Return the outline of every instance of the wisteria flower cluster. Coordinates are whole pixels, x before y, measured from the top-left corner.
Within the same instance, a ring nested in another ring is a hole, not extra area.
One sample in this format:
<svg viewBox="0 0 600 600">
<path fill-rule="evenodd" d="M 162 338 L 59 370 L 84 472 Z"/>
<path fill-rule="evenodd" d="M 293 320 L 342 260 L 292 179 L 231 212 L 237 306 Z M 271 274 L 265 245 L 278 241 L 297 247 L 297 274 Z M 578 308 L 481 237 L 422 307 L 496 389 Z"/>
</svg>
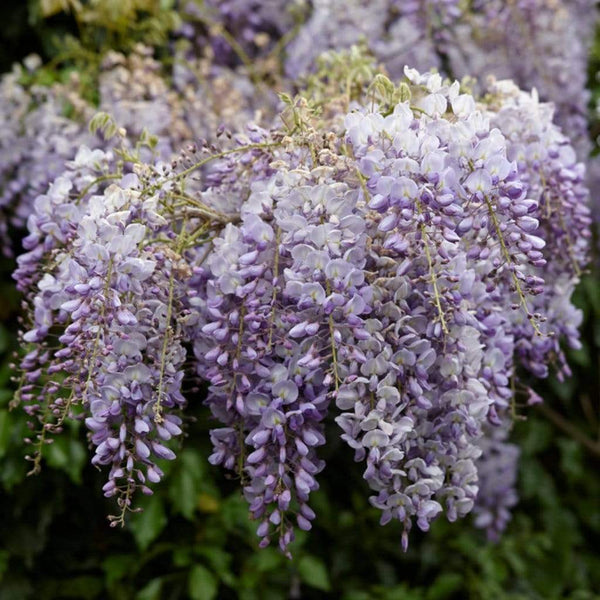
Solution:
<svg viewBox="0 0 600 600">
<path fill-rule="evenodd" d="M 483 82 L 488 75 L 513 79 L 520 86 L 529 90 L 537 88 L 544 101 L 554 101 L 557 106 L 557 121 L 572 136 L 581 158 L 585 158 L 590 149 L 586 133 L 586 118 L 589 95 L 586 89 L 586 64 L 589 47 L 593 36 L 595 0 L 552 2 L 545 0 L 503 0 L 460 2 L 456 0 L 376 0 L 378 2 L 324 0 L 313 3 L 312 11 L 288 46 L 284 69 L 295 78 L 314 68 L 317 57 L 326 50 L 346 48 L 363 38 L 394 79 L 400 77 L 405 63 L 424 70 L 435 67 L 449 76 L 459 78 L 470 76 Z"/>
<path fill-rule="evenodd" d="M 134 174 L 126 175 L 101 194 L 94 194 L 98 182 L 114 175 L 106 175 L 112 157 L 99 150 L 90 151 L 84 146 L 63 176 L 54 181 L 48 192 L 36 198 L 35 211 L 29 221 L 30 234 L 24 242 L 28 252 L 21 256 L 15 276 L 22 291 L 35 286 L 33 327 L 22 338 L 37 347 L 23 358 L 24 377 L 19 396 L 32 416 L 43 412 L 43 425 L 36 442 L 40 447 L 50 432 L 59 430 L 74 404 L 84 403 L 91 442 L 96 448 L 92 464 L 111 466 L 109 481 L 104 489 L 106 496 L 118 495 L 121 508 L 128 508 L 134 484 L 149 492 L 144 483 L 160 481 L 162 473 L 154 458 L 173 458 L 173 453 L 161 443 L 180 433 L 181 418 L 169 412 L 185 402 L 180 390 L 182 377 L 181 365 L 185 357 L 173 311 L 178 295 L 175 285 L 175 272 L 180 283 L 187 272 L 179 266 L 181 258 L 159 238 L 167 222 L 157 211 L 159 198 L 142 199 L 136 187 L 139 178 Z M 54 267 L 39 278 L 39 260 L 46 254 L 51 254 Z M 58 326 L 60 350 L 50 349 L 51 331 Z M 39 466 L 40 450 L 33 456 L 35 471 Z M 59 385 L 55 373 L 63 373 L 65 378 Z M 87 195 L 88 203 L 80 204 L 77 199 Z"/>
<path fill-rule="evenodd" d="M 6 239 L 8 225 L 22 227 L 32 209 L 33 201 L 37 195 L 46 191 L 48 184 L 64 170 L 65 162 L 74 158 L 80 144 L 92 145 L 93 140 L 86 127 L 82 127 L 79 121 L 88 122 L 94 111 L 78 96 L 76 82 L 70 87 L 56 85 L 52 87 L 34 86 L 28 89 L 20 82 L 26 71 L 34 71 L 40 66 L 37 57 L 29 57 L 24 66 L 15 68 L 10 74 L 4 75 L 0 83 L 0 110 L 4 131 L 0 145 L 0 207 L 3 217 L 0 221 L 2 240 L 5 252 L 10 253 L 10 245 Z M 72 107 L 71 117 L 66 116 L 66 107 Z"/>
<path fill-rule="evenodd" d="M 7 130 L 0 143 L 0 233 L 4 254 L 13 255 L 13 245 L 7 238 L 7 226 L 22 228 L 32 211 L 35 198 L 46 191 L 50 183 L 64 171 L 68 162 L 73 160 L 81 145 L 108 151 L 114 143 L 88 131 L 88 123 L 97 111 L 106 112 L 127 135 L 121 143 L 131 150 L 139 149 L 138 140 L 155 139 L 154 143 L 141 149 L 143 159 L 149 160 L 154 157 L 167 161 L 176 156 L 182 147 L 199 139 L 215 137 L 219 128 L 240 129 L 258 115 L 254 100 L 255 88 L 250 82 L 244 85 L 234 80 L 228 70 L 213 70 L 204 60 L 184 61 L 182 50 L 173 69 L 174 85 L 170 86 L 163 65 L 152 56 L 152 49 L 138 44 L 128 56 L 111 50 L 102 59 L 97 83 L 98 105 L 92 103 L 77 76 L 73 75 L 67 84 L 54 83 L 50 86 L 24 84 L 23 79 L 34 78 L 41 66 L 37 57 L 30 57 L 23 66 L 18 66 L 0 81 L 1 116 Z M 273 101 L 264 103 L 263 113 L 268 116 L 275 110 Z"/>
<path fill-rule="evenodd" d="M 96 464 L 110 467 L 104 495 L 117 497 L 121 511 L 112 521 L 121 524 L 137 489 L 147 494 L 162 475 L 157 460 L 175 458 L 170 440 L 181 433 L 185 366 L 192 359 L 194 374 L 210 384 L 206 402 L 215 421 L 210 461 L 238 475 L 263 547 L 274 540 L 286 554 L 296 526 L 307 531 L 316 515 L 309 502 L 325 464 L 318 453 L 334 420 L 340 435 L 361 463 L 382 523 L 399 520 L 405 549 L 413 525 L 426 532 L 440 513 L 452 521 L 473 511 L 492 537 L 505 527 L 513 501 L 517 452 L 504 440 L 517 404 L 518 366 L 543 377 L 554 360 L 562 373 L 568 372 L 558 341 L 577 346 L 580 314 L 569 298 L 586 262 L 590 223 L 583 169 L 569 141 L 552 122 L 552 109 L 510 82 L 492 82 L 482 101 L 436 73 L 422 74 L 408 67 L 399 87 L 381 76 L 355 96 L 347 97 L 346 80 L 328 106 L 315 106 L 309 97 L 288 98 L 283 128 L 268 130 L 253 125 L 218 148 L 208 143 L 187 149 L 172 164 L 116 161 L 112 152 L 83 149 L 45 194 L 37 198 L 16 276 L 31 321 L 23 330 L 21 401 L 39 424 L 32 461 L 37 468 L 47 436 L 59 430 L 64 419 L 79 412 L 86 419 Z"/>
</svg>

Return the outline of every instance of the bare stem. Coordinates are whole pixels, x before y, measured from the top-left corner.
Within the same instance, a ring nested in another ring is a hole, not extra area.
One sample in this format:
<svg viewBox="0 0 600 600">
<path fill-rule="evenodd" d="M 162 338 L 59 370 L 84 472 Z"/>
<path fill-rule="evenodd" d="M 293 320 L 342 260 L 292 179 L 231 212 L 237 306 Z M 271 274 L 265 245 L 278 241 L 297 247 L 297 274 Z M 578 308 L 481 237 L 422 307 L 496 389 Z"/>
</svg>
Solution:
<svg viewBox="0 0 600 600">
<path fill-rule="evenodd" d="M 225 157 L 231 154 L 243 152 L 254 149 L 263 149 L 280 146 L 280 144 L 276 142 L 270 143 L 264 142 L 266 143 L 257 143 L 249 144 L 220 152 L 209 156 L 199 161 L 183 171 L 168 178 L 166 181 L 176 180 L 182 178 L 213 160 Z"/>
<path fill-rule="evenodd" d="M 569 421 L 559 413 L 544 403 L 540 403 L 537 408 L 545 417 L 557 427 L 567 434 L 573 439 L 585 447 L 596 456 L 600 457 L 600 441 L 595 441 L 589 437 L 575 425 Z"/>
<path fill-rule="evenodd" d="M 122 174 L 110 174 L 108 175 L 100 176 L 88 184 L 80 193 L 77 198 L 79 200 L 83 199 L 90 190 L 91 188 L 100 183 L 105 181 L 114 180 L 122 178 Z"/>
<path fill-rule="evenodd" d="M 491 219 L 501 246 L 502 252 L 507 264 L 512 266 L 511 273 L 514 285 L 518 295 L 522 307 L 526 314 L 526 316 L 533 328 L 536 335 L 541 336 L 543 335 L 534 317 L 529 310 L 526 297 L 521 286 L 521 283 L 515 272 L 515 266 L 509 251 L 506 245 L 502 231 L 497 217 L 491 202 L 486 195 L 485 199 Z"/>
<path fill-rule="evenodd" d="M 277 280 L 279 276 L 279 261 L 280 257 L 279 253 L 279 249 L 281 234 L 280 228 L 277 228 L 276 232 L 274 265 L 273 270 L 273 283 L 272 298 L 271 305 L 272 303 L 271 313 L 269 321 L 269 331 L 267 348 L 267 352 L 269 352 L 272 346 L 272 342 L 276 309 L 275 311 L 275 306 L 277 295 Z"/>
<path fill-rule="evenodd" d="M 190 216 L 194 216 L 197 212 L 199 216 L 224 223 L 232 222 L 233 217 L 214 210 L 202 202 L 186 194 L 171 194 L 172 197 L 183 200 L 194 208 L 187 211 Z"/>
<path fill-rule="evenodd" d="M 167 352 L 172 338 L 172 328 L 173 304 L 175 285 L 175 269 L 172 263 L 169 280 L 168 289 L 168 295 L 166 321 L 166 327 L 161 350 L 161 357 L 159 379 L 156 401 L 153 406 L 154 420 L 157 424 L 163 423 L 162 408 L 162 401 Z M 180 255 L 185 245 L 186 237 L 186 228 L 187 222 L 185 219 L 182 224 L 177 247 L 177 254 Z"/>
<path fill-rule="evenodd" d="M 434 302 L 437 309 L 442 329 L 445 334 L 449 333 L 441 303 L 441 296 L 439 290 L 436 274 L 434 268 L 433 261 L 429 247 L 427 234 L 425 224 L 421 222 L 421 230 L 424 242 L 424 247 L 429 267 L 430 275 L 430 280 L 433 287 L 434 295 Z"/>
</svg>

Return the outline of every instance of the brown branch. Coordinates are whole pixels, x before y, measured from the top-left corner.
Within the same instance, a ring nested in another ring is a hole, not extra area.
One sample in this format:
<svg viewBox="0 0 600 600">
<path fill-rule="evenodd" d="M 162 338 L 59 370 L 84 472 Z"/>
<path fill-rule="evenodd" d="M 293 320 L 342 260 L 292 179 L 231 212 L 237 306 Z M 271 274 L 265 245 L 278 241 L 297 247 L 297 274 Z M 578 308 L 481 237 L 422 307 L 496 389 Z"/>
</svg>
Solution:
<svg viewBox="0 0 600 600">
<path fill-rule="evenodd" d="M 559 413 L 544 403 L 540 403 L 537 408 L 543 415 L 557 427 L 567 434 L 576 441 L 587 448 L 591 452 L 600 458 L 600 443 L 595 441 L 589 437 L 575 425 L 569 421 Z"/>
<path fill-rule="evenodd" d="M 585 417 L 590 424 L 591 424 L 592 428 L 598 428 L 599 424 L 596 416 L 590 399 L 587 394 L 581 394 L 579 397 L 580 404 Z M 600 435 L 599 438 L 600 441 Z"/>
</svg>

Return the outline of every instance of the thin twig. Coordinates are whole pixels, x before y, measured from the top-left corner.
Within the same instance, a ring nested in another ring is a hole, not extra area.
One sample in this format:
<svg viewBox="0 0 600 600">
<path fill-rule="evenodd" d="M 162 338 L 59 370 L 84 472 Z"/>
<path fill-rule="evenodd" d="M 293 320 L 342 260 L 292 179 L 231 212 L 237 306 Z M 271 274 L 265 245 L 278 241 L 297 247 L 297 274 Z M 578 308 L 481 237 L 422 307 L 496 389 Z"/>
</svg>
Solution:
<svg viewBox="0 0 600 600">
<path fill-rule="evenodd" d="M 567 434 L 576 441 L 585 447 L 596 456 L 600 457 L 600 443 L 594 440 L 589 437 L 575 425 L 569 421 L 559 413 L 544 403 L 540 403 L 537 408 L 543 415 L 557 427 Z"/>
</svg>

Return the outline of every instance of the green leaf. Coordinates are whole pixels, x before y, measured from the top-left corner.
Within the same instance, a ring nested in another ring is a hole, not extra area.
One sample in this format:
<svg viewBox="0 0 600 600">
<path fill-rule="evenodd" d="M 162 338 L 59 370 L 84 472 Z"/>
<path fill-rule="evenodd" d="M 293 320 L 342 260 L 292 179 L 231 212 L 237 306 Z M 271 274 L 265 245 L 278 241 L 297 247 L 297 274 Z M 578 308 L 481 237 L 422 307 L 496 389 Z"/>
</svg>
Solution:
<svg viewBox="0 0 600 600">
<path fill-rule="evenodd" d="M 16 484 L 20 483 L 26 479 L 27 467 L 26 461 L 20 456 L 10 456 L 2 459 L 2 467 L 0 470 L 0 481 L 4 490 L 12 490 Z"/>
<path fill-rule="evenodd" d="M 423 600 L 424 596 L 418 588 L 411 588 L 404 584 L 385 589 L 383 586 L 378 586 L 374 589 L 380 590 L 380 597 L 384 600 Z"/>
<path fill-rule="evenodd" d="M 205 566 L 198 564 L 193 566 L 190 572 L 188 582 L 188 591 L 189 597 L 193 600 L 212 600 L 216 597 L 218 590 L 218 582 L 214 575 Z"/>
<path fill-rule="evenodd" d="M 10 552 L 6 550 L 0 550 L 0 581 L 2 581 L 2 577 L 7 570 L 9 565 L 10 557 Z"/>
<path fill-rule="evenodd" d="M 273 548 L 265 548 L 252 557 L 252 567 L 261 573 L 278 570 L 284 559 L 281 553 L 277 550 Z"/>
<path fill-rule="evenodd" d="M 427 589 L 426 596 L 426 600 L 443 600 L 452 597 L 453 594 L 458 592 L 463 584 L 463 575 L 459 573 L 443 573 L 437 577 L 432 585 Z"/>
<path fill-rule="evenodd" d="M 188 567 L 193 561 L 191 550 L 189 546 L 183 547 L 178 547 L 173 550 L 172 557 L 173 565 L 177 567 Z"/>
<path fill-rule="evenodd" d="M 112 116 L 105 112 L 98 112 L 92 118 L 89 123 L 89 131 L 92 133 L 100 132 L 105 140 L 109 140 L 119 132 L 119 127 Z"/>
<path fill-rule="evenodd" d="M 593 277 L 584 277 L 582 281 L 581 289 L 585 291 L 586 295 L 586 300 L 592 304 L 592 308 L 596 315 L 600 315 L 600 282 L 597 278 Z"/>
<path fill-rule="evenodd" d="M 529 418 L 526 424 L 518 421 L 518 430 L 524 432 L 524 438 L 521 444 L 522 450 L 525 455 L 533 455 L 543 451 L 554 441 L 554 434 L 550 424 L 537 418 Z"/>
<path fill-rule="evenodd" d="M 303 556 L 298 563 L 298 570 L 301 580 L 309 586 L 325 591 L 330 591 L 331 587 L 328 573 L 324 563 L 318 558 L 311 556 Z"/>
<path fill-rule="evenodd" d="M 199 490 L 201 485 L 204 473 L 204 469 L 200 455 L 196 452 L 191 450 L 182 451 L 176 470 L 170 479 L 169 492 L 169 496 L 176 511 L 189 520 L 193 520 L 195 511 L 198 503 Z"/>
<path fill-rule="evenodd" d="M 152 496 L 144 501 L 142 507 L 144 511 L 140 514 L 133 515 L 130 519 L 129 525 L 138 546 L 141 550 L 145 550 L 158 536 L 166 525 L 167 519 L 162 500 L 157 496 Z"/>
<path fill-rule="evenodd" d="M 355 590 L 346 592 L 342 597 L 342 600 L 372 600 L 373 596 L 367 592 L 363 591 Z"/>
<path fill-rule="evenodd" d="M 69 10 L 69 2 L 65 0 L 40 0 L 40 7 L 42 14 L 43 18 L 48 18 L 58 13 Z"/>
<path fill-rule="evenodd" d="M 195 483 L 192 475 L 184 469 L 179 469 L 173 478 L 169 490 L 169 495 L 175 510 L 183 515 L 186 519 L 191 520 L 194 518 L 194 513 L 196 506 L 196 497 L 197 495 Z"/>
<path fill-rule="evenodd" d="M 136 556 L 125 554 L 114 554 L 107 557 L 102 563 L 102 567 L 105 573 L 106 582 L 109 586 L 121 580 L 131 571 L 132 567 L 137 561 Z"/>
<path fill-rule="evenodd" d="M 234 587 L 236 583 L 236 579 L 231 570 L 232 556 L 220 548 L 208 546 L 202 546 L 198 548 L 198 553 L 205 557 L 212 570 L 218 575 L 222 582 L 230 587 Z"/>
<path fill-rule="evenodd" d="M 80 576 L 66 580 L 62 580 L 56 583 L 56 597 L 67 598 L 73 598 L 79 600 L 91 600 L 99 597 L 102 592 L 103 587 L 101 578 L 89 576 Z"/>
<path fill-rule="evenodd" d="M 53 438 L 53 442 L 48 448 L 44 450 L 47 462 L 51 467 L 62 470 L 67 473 L 70 479 L 76 484 L 80 484 L 82 480 L 82 471 L 88 459 L 88 455 L 83 445 L 79 440 L 70 438 L 66 436 Z"/>
<path fill-rule="evenodd" d="M 280 100 L 286 104 L 286 105 L 291 106 L 293 105 L 293 101 L 290 95 L 286 93 L 280 91 L 277 95 L 279 96 Z"/>
<path fill-rule="evenodd" d="M 7 410 L 0 410 L 0 457 L 3 457 L 5 455 L 10 437 L 10 430 L 11 432 L 10 421 L 11 421 L 10 416 Z"/>
<path fill-rule="evenodd" d="M 162 578 L 155 578 L 149 582 L 146 586 L 140 590 L 136 596 L 136 600 L 161 600 L 162 582 Z"/>
<path fill-rule="evenodd" d="M 227 532 L 254 531 L 256 528 L 256 523 L 248 519 L 248 511 L 247 504 L 240 494 L 233 494 L 222 503 L 221 510 L 221 515 L 224 527 Z"/>
<path fill-rule="evenodd" d="M 7 330 L 4 326 L 0 326 L 0 354 L 2 354 L 8 349 L 11 339 L 9 334 Z"/>
<path fill-rule="evenodd" d="M 585 477 L 585 470 L 583 462 L 583 448 L 577 441 L 563 438 L 558 440 L 558 445 L 561 451 L 560 460 L 561 468 L 566 475 L 574 481 L 576 481 Z"/>
</svg>

